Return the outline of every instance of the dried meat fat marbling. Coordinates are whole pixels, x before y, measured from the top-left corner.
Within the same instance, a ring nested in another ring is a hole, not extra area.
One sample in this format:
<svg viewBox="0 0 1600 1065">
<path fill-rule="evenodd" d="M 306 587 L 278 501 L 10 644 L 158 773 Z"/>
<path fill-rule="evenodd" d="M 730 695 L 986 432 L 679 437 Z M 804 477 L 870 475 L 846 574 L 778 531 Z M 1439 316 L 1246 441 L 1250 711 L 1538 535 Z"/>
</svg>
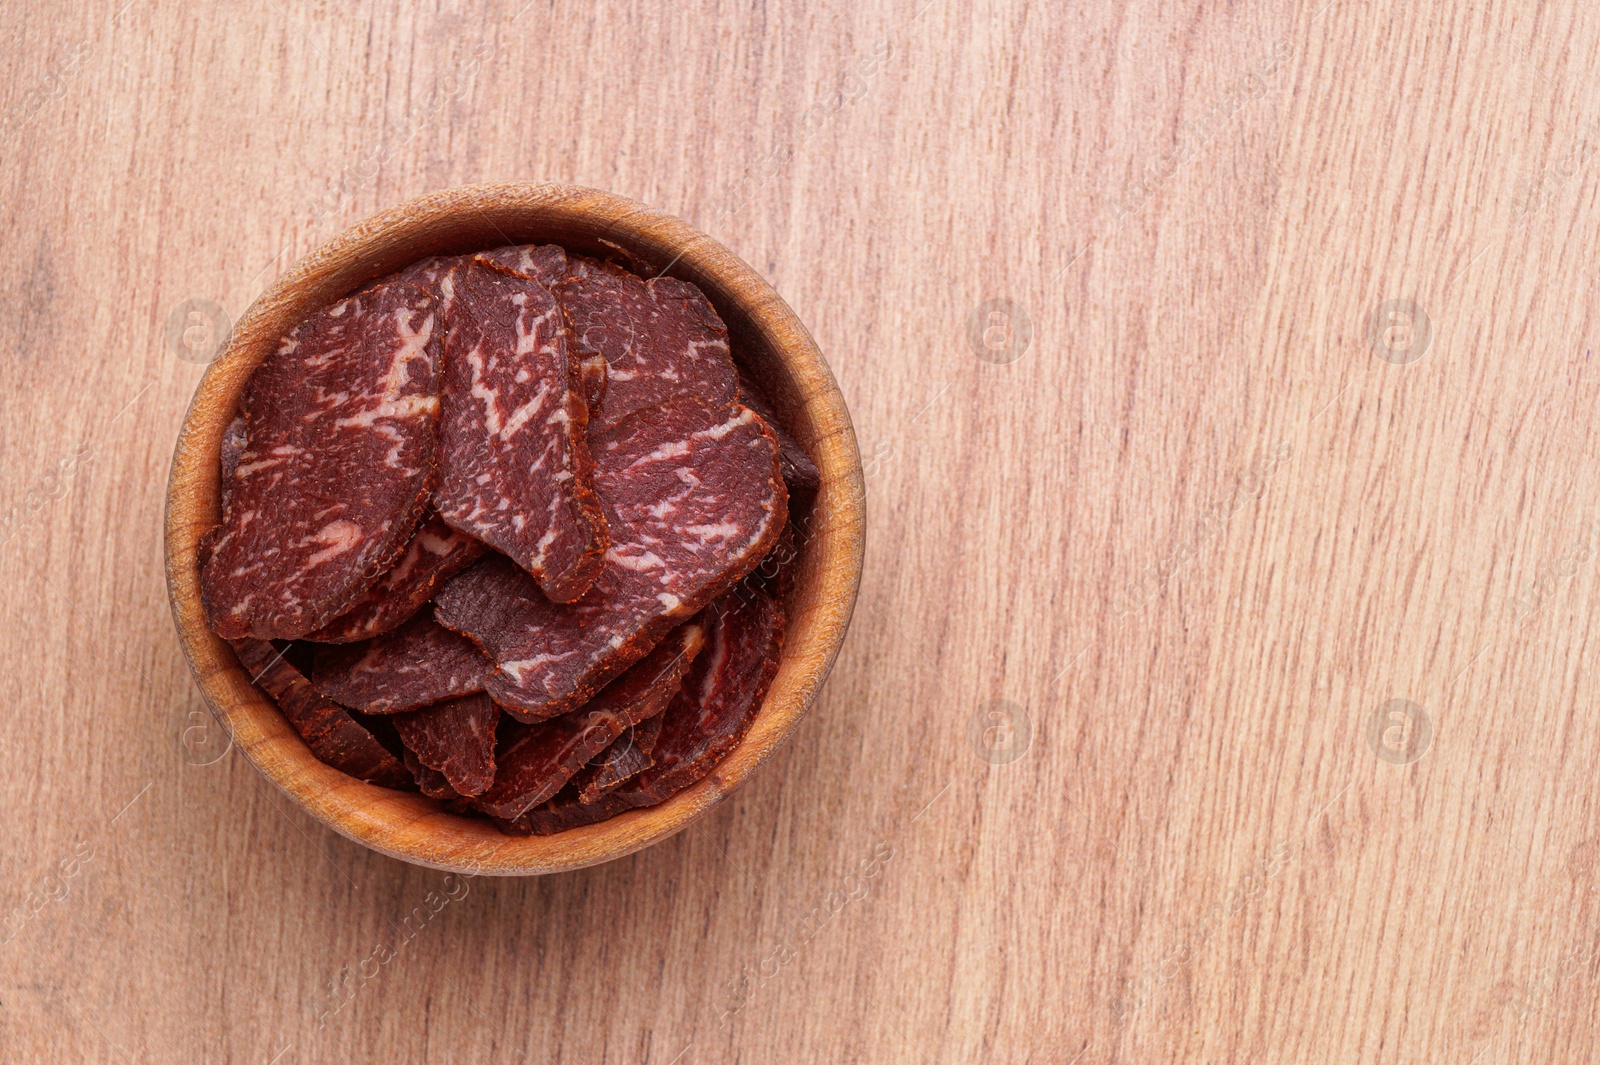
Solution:
<svg viewBox="0 0 1600 1065">
<path fill-rule="evenodd" d="M 437 624 L 430 612 L 422 612 L 393 633 L 363 643 L 318 646 L 311 680 L 319 693 L 344 705 L 372 714 L 392 714 L 420 708 L 444 700 L 483 691 L 484 678 L 493 666 L 470 641 Z"/>
<path fill-rule="evenodd" d="M 549 799 L 592 758 L 610 745 L 624 730 L 661 713 L 680 688 L 706 637 L 702 625 L 692 622 L 679 628 L 645 657 L 618 677 L 581 709 L 526 728 L 502 753 L 493 787 L 478 798 L 476 806 L 493 816 L 510 819 Z"/>
<path fill-rule="evenodd" d="M 563 317 L 548 287 L 536 280 L 485 264 L 481 259 L 458 265 L 440 284 L 451 306 L 444 346 L 444 376 L 438 511 L 447 523 L 503 552 L 535 577 L 545 595 L 558 602 L 570 602 L 588 590 L 603 567 L 607 526 L 593 488 L 593 465 L 586 439 L 587 409 L 576 364 L 569 354 Z"/>
<path fill-rule="evenodd" d="M 252 375 L 240 403 L 246 437 L 223 494 L 222 522 L 206 536 L 201 598 L 211 627 L 222 637 L 294 638 L 316 629 L 343 613 L 405 547 L 421 516 L 436 470 L 440 351 L 435 297 L 419 287 L 392 281 L 335 304 L 295 327 Z"/>
<path fill-rule="evenodd" d="M 782 607 L 763 592 L 745 587 L 719 598 L 703 620 L 708 628 L 706 645 L 666 712 L 651 756 L 652 766 L 618 787 L 586 803 L 579 784 L 571 782 L 552 799 L 516 818 L 498 818 L 501 829 L 516 834 L 549 834 L 601 821 L 630 808 L 656 805 L 706 776 L 740 742 L 755 716 L 776 673 L 783 640 L 784 618 Z"/>
<path fill-rule="evenodd" d="M 603 401 L 606 382 L 607 367 L 604 355 L 592 348 L 585 350 L 574 347 L 574 355 L 579 361 L 579 367 L 589 411 L 594 412 L 599 409 Z M 575 278 L 585 278 L 607 273 L 628 273 L 621 266 L 580 255 L 569 255 L 568 276 Z"/>
<path fill-rule="evenodd" d="M 416 614 L 432 595 L 435 586 L 464 569 L 483 554 L 483 545 L 465 534 L 451 528 L 435 515 L 426 520 L 413 537 L 400 559 L 340 617 L 305 637 L 316 642 L 347 643 L 369 639 L 393 631 Z"/>
<path fill-rule="evenodd" d="M 608 430 L 635 412 L 682 396 L 696 397 L 716 408 L 733 404 L 738 386 L 729 350 L 726 327 L 699 288 L 674 278 L 660 277 L 646 281 L 626 271 L 603 266 L 559 283 L 554 289 L 570 326 L 574 351 L 580 362 L 603 358 L 606 378 L 602 400 L 589 412 L 591 435 Z"/>
<path fill-rule="evenodd" d="M 488 788 L 496 773 L 495 746 L 499 710 L 486 695 L 472 694 L 394 716 L 394 723 L 408 752 L 413 753 L 422 765 L 443 775 L 452 789 L 461 796 L 476 796 Z M 418 775 L 419 786 L 436 788 L 436 781 L 425 781 Z"/>
<path fill-rule="evenodd" d="M 786 523 L 786 492 L 777 472 L 777 444 L 770 431 L 748 408 L 715 409 L 695 400 L 681 400 L 638 413 L 595 441 L 596 486 L 607 513 L 612 542 L 602 574 L 589 594 L 574 604 L 552 604 L 512 565 L 492 554 L 448 582 L 435 598 L 439 622 L 472 638 L 499 666 L 484 682 L 490 697 L 524 721 L 542 720 L 575 709 L 613 677 L 646 654 L 671 629 L 743 577 L 767 554 Z"/>
<path fill-rule="evenodd" d="M 315 692 L 307 679 L 285 659 L 282 653 L 267 641 L 252 639 L 232 640 L 238 658 L 255 683 L 274 699 L 285 717 L 320 761 L 349 775 L 376 785 L 399 789 L 408 788 L 412 778 L 403 765 L 364 727 L 356 721 L 346 710 Z"/>
</svg>

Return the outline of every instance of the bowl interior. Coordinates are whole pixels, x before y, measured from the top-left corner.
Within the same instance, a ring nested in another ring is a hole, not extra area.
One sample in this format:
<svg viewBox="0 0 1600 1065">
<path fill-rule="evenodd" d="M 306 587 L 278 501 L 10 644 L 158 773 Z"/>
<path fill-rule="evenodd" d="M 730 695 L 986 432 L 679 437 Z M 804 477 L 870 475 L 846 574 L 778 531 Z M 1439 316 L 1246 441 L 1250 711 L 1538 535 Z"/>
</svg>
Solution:
<svg viewBox="0 0 1600 1065">
<path fill-rule="evenodd" d="M 792 729 L 816 695 L 843 639 L 859 582 L 864 531 L 861 465 L 849 416 L 835 381 L 807 331 L 773 289 L 739 258 L 680 220 L 607 193 L 573 186 L 521 183 L 462 187 L 433 193 L 382 212 L 339 235 L 294 266 L 248 309 L 199 386 L 185 420 L 174 458 L 166 512 L 167 580 L 180 640 L 202 692 L 237 744 L 259 770 L 315 816 L 352 839 L 406 861 L 460 872 L 530 874 L 577 868 L 627 854 L 684 828 L 746 779 Z M 646 276 L 668 274 L 699 285 L 728 325 L 734 358 L 767 394 L 787 431 L 807 450 L 822 475 L 814 500 L 793 499 L 790 507 L 803 541 L 779 672 L 745 739 L 709 776 L 659 806 L 631 811 L 599 824 L 545 837 L 506 837 L 486 821 L 446 813 L 434 800 L 367 785 L 319 762 L 239 664 L 228 644 L 209 631 L 199 604 L 198 539 L 219 519 L 220 441 L 250 374 L 285 332 L 304 317 L 364 284 L 428 255 L 459 253 L 530 242 L 562 244 L 567 250 L 621 259 Z"/>
</svg>

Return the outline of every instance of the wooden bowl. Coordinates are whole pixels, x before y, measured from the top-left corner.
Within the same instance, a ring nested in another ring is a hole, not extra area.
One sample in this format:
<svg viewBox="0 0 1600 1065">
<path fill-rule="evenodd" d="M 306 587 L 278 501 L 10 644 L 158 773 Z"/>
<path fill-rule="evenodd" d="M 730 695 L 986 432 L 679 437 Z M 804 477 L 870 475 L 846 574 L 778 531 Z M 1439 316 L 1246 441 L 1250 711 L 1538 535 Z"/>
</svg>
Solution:
<svg viewBox="0 0 1600 1065">
<path fill-rule="evenodd" d="M 298 263 L 248 308 L 195 392 L 175 449 L 164 520 L 169 594 L 179 638 L 202 693 L 235 742 L 258 770 L 318 819 L 357 842 L 404 861 L 457 872 L 526 875 L 580 868 L 626 855 L 683 829 L 746 780 L 790 733 L 816 696 L 841 645 L 857 594 L 864 547 L 863 476 L 854 432 L 842 395 L 814 340 L 784 301 L 751 267 L 713 240 L 676 218 L 599 190 L 556 184 L 515 183 L 458 187 L 430 194 L 382 212 L 340 234 Z M 300 320 L 368 282 L 431 254 L 458 253 L 528 242 L 553 243 L 590 254 L 624 253 L 646 274 L 666 273 L 699 285 L 726 321 L 735 358 L 768 394 L 788 431 L 804 446 L 821 472 L 821 486 L 809 516 L 780 668 L 744 741 L 704 779 L 664 803 L 550 837 L 504 836 L 486 821 L 449 814 L 430 798 L 369 786 L 318 761 L 270 700 L 254 686 L 227 643 L 208 630 L 201 608 L 197 542 L 219 519 L 220 443 L 248 377 L 282 335 Z"/>
</svg>

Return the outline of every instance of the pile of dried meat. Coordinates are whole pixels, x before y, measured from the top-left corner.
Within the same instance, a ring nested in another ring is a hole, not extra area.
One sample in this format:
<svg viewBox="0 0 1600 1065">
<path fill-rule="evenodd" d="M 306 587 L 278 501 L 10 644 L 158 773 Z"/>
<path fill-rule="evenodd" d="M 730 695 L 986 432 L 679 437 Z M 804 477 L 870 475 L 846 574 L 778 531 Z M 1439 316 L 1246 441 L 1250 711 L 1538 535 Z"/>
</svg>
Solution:
<svg viewBox="0 0 1600 1065">
<path fill-rule="evenodd" d="M 505 832 L 547 834 L 658 803 L 703 777 L 742 739 L 777 669 L 795 538 L 791 509 L 817 489 L 818 470 L 778 425 L 771 407 L 732 361 L 726 326 L 696 286 L 668 277 L 645 279 L 615 264 L 532 245 L 420 261 L 315 314 L 286 334 L 250 379 L 222 446 L 222 521 L 201 542 L 203 602 L 208 620 L 321 761 L 378 786 L 419 791 L 458 812 L 487 815 Z"/>
</svg>

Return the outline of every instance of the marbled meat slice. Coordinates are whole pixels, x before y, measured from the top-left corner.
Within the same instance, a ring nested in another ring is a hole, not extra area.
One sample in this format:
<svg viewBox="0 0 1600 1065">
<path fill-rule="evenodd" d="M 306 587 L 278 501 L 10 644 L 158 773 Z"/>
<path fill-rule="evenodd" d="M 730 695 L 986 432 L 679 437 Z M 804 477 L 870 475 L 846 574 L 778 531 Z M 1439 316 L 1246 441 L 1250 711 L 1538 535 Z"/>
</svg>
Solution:
<svg viewBox="0 0 1600 1065">
<path fill-rule="evenodd" d="M 562 279 L 568 273 L 568 256 L 561 246 L 552 244 L 544 245 L 527 244 L 506 246 L 478 253 L 475 257 L 496 269 L 549 286 Z"/>
<path fill-rule="evenodd" d="M 638 276 L 618 263 L 589 256 L 568 253 L 568 275 L 575 278 L 584 278 L 605 275 Z"/>
<path fill-rule="evenodd" d="M 588 408 L 591 414 L 599 409 L 603 401 L 607 376 L 606 358 L 597 350 L 581 351 L 574 347 L 574 357 L 578 359 Z M 580 255 L 569 255 L 568 272 L 570 277 L 581 278 L 613 273 L 626 275 L 629 271 L 615 264 Z"/>
<path fill-rule="evenodd" d="M 614 680 L 583 707 L 555 719 L 525 727 L 499 756 L 499 768 L 492 787 L 478 798 L 476 806 L 493 816 L 510 819 L 551 798 L 593 757 L 611 744 L 624 730 L 661 713 L 681 687 L 706 638 L 702 625 L 692 622 L 680 627 L 645 657 Z"/>
<path fill-rule="evenodd" d="M 793 520 L 786 524 L 777 542 L 746 579 L 745 583 L 757 587 L 787 606 L 792 595 L 799 559 L 799 543 Z"/>
<path fill-rule="evenodd" d="M 403 756 L 405 766 L 412 774 L 421 793 L 428 797 L 443 801 L 458 800 L 462 798 L 449 783 L 444 774 L 425 765 L 420 761 L 414 751 L 406 749 Z"/>
<path fill-rule="evenodd" d="M 222 637 L 297 638 L 341 615 L 401 552 L 419 522 L 437 470 L 440 348 L 436 299 L 423 288 L 390 281 L 315 314 L 291 331 L 253 374 L 240 401 L 246 439 L 223 495 L 222 521 L 206 538 L 209 551 L 202 573 L 202 599 L 210 626 Z"/>
<path fill-rule="evenodd" d="M 242 415 L 236 415 L 224 432 L 220 450 L 221 478 L 222 491 L 227 492 L 231 487 L 233 479 L 246 444 L 245 422 Z"/>
<path fill-rule="evenodd" d="M 741 367 L 738 372 L 738 399 L 757 413 L 771 426 L 778 438 L 780 451 L 780 470 L 790 490 L 815 491 L 820 487 L 820 472 L 805 451 L 783 427 L 773 406 Z"/>
<path fill-rule="evenodd" d="M 267 641 L 252 639 L 232 640 L 237 657 L 256 684 L 274 699 L 284 716 L 320 761 L 349 775 L 375 785 L 398 789 L 408 789 L 412 778 L 403 765 L 373 735 L 341 707 L 316 693 L 307 679 L 285 659 L 282 653 Z"/>
<path fill-rule="evenodd" d="M 467 256 L 431 256 L 414 262 L 400 271 L 378 281 L 373 285 L 381 284 L 390 280 L 399 280 L 429 288 L 435 288 L 442 280 L 446 273 Z"/>
<path fill-rule="evenodd" d="M 606 523 L 593 486 L 593 464 L 586 438 L 587 408 L 575 361 L 569 356 L 564 322 L 550 290 L 541 283 L 484 264 L 481 259 L 465 263 L 449 273 L 440 287 L 452 304 L 444 346 L 445 359 L 438 510 L 448 524 L 502 551 L 535 577 L 544 593 L 556 602 L 569 602 L 587 591 L 603 567 L 607 544 Z"/>
<path fill-rule="evenodd" d="M 665 716 L 661 712 L 630 728 L 574 779 L 581 803 L 591 804 L 652 764 L 651 755 Z"/>
<path fill-rule="evenodd" d="M 432 595 L 435 586 L 464 569 L 483 554 L 485 548 L 478 541 L 450 527 L 434 514 L 419 528 L 402 556 L 345 614 L 305 637 L 309 640 L 330 643 L 350 643 L 368 639 L 393 631 L 416 614 Z"/>
<path fill-rule="evenodd" d="M 463 796 L 480 795 L 496 777 L 495 741 L 499 710 L 487 696 L 480 693 L 446 701 L 418 710 L 396 715 L 394 721 L 402 741 L 423 765 L 442 774 L 453 790 Z"/>
<path fill-rule="evenodd" d="M 507 560 L 491 554 L 448 582 L 435 598 L 439 622 L 472 638 L 499 666 L 484 682 L 489 695 L 523 721 L 542 720 L 575 709 L 613 677 L 646 654 L 669 631 L 749 573 L 778 538 L 786 521 L 786 490 L 777 473 L 777 446 L 770 430 L 746 407 L 716 410 L 698 400 L 679 400 L 637 414 L 596 441 L 596 482 L 613 540 L 604 570 L 590 593 L 574 604 L 553 604 Z"/>
<path fill-rule="evenodd" d="M 781 605 L 765 593 L 745 585 L 723 596 L 709 610 L 707 647 L 680 694 L 668 708 L 652 756 L 652 765 L 623 789 L 636 805 L 656 805 L 702 778 L 741 741 L 776 674 L 784 636 L 785 616 Z"/>
<path fill-rule="evenodd" d="M 220 471 L 219 496 L 220 508 L 225 514 L 228 510 L 234 476 L 245 446 L 245 424 L 242 416 L 236 415 L 224 431 L 220 446 Z M 210 557 L 214 545 L 222 533 L 222 526 L 218 525 L 202 536 L 198 545 L 198 562 L 203 570 Z"/>
<path fill-rule="evenodd" d="M 667 708 L 651 758 L 652 765 L 618 787 L 585 804 L 580 786 L 571 782 L 551 800 L 515 818 L 497 818 L 496 823 L 507 833 L 546 835 L 602 821 L 630 808 L 657 805 L 706 776 L 740 742 L 760 707 L 776 671 L 782 646 L 784 618 L 781 606 L 758 589 L 746 595 L 744 589 L 722 596 L 706 613 L 707 643 L 680 691 Z"/>
<path fill-rule="evenodd" d="M 391 714 L 417 709 L 440 701 L 483 691 L 485 678 L 493 666 L 471 642 L 436 623 L 431 613 L 424 611 L 391 634 L 358 644 L 318 646 L 316 650 L 311 682 L 319 693 L 342 704 L 371 714 Z"/>
<path fill-rule="evenodd" d="M 606 382 L 602 400 L 589 411 L 591 436 L 606 431 L 637 411 L 683 396 L 695 397 L 718 409 L 734 403 L 738 383 L 729 350 L 726 328 L 705 296 L 693 285 L 668 276 L 645 280 L 620 269 L 602 269 L 563 281 L 554 288 L 570 326 L 574 352 L 580 361 L 604 359 Z"/>
</svg>

